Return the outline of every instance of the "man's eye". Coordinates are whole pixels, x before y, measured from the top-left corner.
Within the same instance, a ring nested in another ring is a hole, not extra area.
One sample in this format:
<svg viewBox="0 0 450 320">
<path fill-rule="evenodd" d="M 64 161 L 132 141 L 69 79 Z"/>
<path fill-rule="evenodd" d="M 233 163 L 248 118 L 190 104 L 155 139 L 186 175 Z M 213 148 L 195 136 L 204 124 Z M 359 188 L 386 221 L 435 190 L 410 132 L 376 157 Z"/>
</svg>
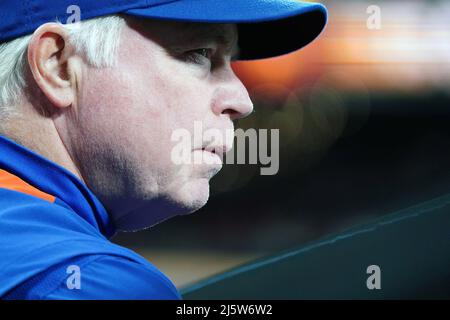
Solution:
<svg viewBox="0 0 450 320">
<path fill-rule="evenodd" d="M 186 57 L 188 61 L 199 64 L 207 63 L 211 58 L 212 54 L 212 49 L 204 48 L 198 48 L 200 49 L 191 50 L 187 52 L 186 53 Z"/>
</svg>

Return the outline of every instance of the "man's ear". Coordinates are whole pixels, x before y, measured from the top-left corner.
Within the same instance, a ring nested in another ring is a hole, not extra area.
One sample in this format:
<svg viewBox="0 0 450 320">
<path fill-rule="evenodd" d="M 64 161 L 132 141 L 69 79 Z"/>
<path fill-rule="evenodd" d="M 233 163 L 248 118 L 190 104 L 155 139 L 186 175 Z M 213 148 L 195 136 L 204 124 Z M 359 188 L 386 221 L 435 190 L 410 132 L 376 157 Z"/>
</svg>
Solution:
<svg viewBox="0 0 450 320">
<path fill-rule="evenodd" d="M 70 70 L 74 66 L 68 62 L 75 52 L 68 41 L 68 36 L 64 29 L 59 25 L 55 23 L 46 23 L 38 28 L 34 33 L 28 46 L 28 62 L 32 75 L 41 91 L 55 107 L 62 108 L 71 106 L 76 96 L 76 70 Z"/>
</svg>

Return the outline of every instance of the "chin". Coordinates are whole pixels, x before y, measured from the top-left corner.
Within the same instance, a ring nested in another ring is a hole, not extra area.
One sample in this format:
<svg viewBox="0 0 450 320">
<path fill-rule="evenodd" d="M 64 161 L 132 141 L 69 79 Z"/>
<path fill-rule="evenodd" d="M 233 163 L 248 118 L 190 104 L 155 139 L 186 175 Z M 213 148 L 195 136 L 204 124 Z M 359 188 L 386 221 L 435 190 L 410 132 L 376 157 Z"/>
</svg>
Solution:
<svg viewBox="0 0 450 320">
<path fill-rule="evenodd" d="M 209 179 L 205 178 L 200 178 L 202 179 L 197 179 L 187 182 L 182 186 L 178 189 L 175 192 L 172 196 L 173 201 L 177 203 L 182 210 L 181 214 L 189 214 L 194 212 L 205 206 L 209 198 L 209 194 L 210 188 L 209 183 Z"/>
</svg>

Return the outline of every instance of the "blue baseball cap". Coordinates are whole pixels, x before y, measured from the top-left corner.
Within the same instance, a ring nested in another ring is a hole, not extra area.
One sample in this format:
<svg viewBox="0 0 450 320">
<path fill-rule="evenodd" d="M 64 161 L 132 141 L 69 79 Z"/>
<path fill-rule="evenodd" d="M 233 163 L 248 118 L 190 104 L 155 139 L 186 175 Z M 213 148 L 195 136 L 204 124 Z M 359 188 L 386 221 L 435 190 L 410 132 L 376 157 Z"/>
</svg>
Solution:
<svg viewBox="0 0 450 320">
<path fill-rule="evenodd" d="M 47 22 L 53 22 L 57 20 L 65 23 L 73 12 L 67 9 L 77 6 L 80 10 L 82 20 L 113 14 L 125 14 L 143 18 L 212 23 L 236 23 L 238 27 L 240 53 L 238 59 L 243 60 L 261 59 L 285 54 L 299 49 L 305 46 L 315 39 L 325 27 L 327 20 L 327 10 L 322 4 L 292 0 L 57 0 L 53 1 L 43 0 L 0 0 L 0 42 L 8 41 L 25 35 L 31 34 L 41 25 Z"/>
</svg>

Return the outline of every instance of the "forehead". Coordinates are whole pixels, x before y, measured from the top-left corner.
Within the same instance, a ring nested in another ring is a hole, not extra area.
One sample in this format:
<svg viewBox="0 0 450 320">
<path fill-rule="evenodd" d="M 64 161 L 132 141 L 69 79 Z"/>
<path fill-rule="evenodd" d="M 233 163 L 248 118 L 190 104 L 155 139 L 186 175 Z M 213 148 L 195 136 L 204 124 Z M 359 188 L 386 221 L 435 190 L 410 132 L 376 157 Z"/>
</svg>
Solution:
<svg viewBox="0 0 450 320">
<path fill-rule="evenodd" d="M 228 24 L 194 23 L 188 23 L 184 22 L 179 25 L 180 29 L 180 35 L 193 38 L 206 39 L 212 39 L 216 40 L 220 42 L 224 42 L 228 41 L 231 42 L 237 40 L 237 27 L 233 24 Z"/>
<path fill-rule="evenodd" d="M 195 22 L 185 22 L 161 20 L 141 19 L 130 18 L 129 25 L 136 29 L 147 37 L 158 42 L 162 45 L 169 46 L 181 46 L 188 45 L 192 46 L 203 45 L 213 42 L 223 46 L 230 51 L 237 52 L 238 35 L 237 26 L 233 24 L 201 23 Z"/>
</svg>

